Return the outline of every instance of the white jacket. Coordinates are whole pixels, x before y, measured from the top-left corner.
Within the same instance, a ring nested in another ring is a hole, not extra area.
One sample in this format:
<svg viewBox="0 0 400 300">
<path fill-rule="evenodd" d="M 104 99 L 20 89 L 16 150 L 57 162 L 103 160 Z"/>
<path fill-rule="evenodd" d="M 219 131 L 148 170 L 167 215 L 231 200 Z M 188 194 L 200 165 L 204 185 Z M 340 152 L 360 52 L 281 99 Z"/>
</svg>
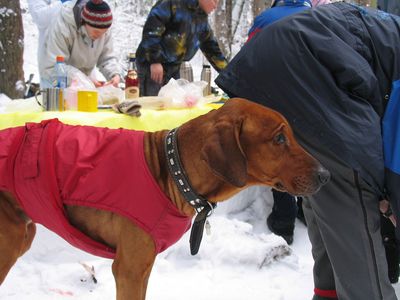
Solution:
<svg viewBox="0 0 400 300">
<path fill-rule="evenodd" d="M 72 73 L 78 69 L 88 76 L 96 66 L 108 81 L 116 74 L 121 74 L 120 66 L 113 52 L 113 48 L 111 30 L 109 30 L 97 40 L 91 40 L 87 33 L 85 26 L 76 26 L 81 22 L 75 20 L 73 9 L 75 1 L 71 2 L 66 2 L 62 8 L 60 13 L 55 20 L 49 27 L 47 36 L 44 45 L 44 51 L 39 54 L 39 70 L 42 82 L 47 82 L 49 86 L 42 86 L 42 88 L 51 86 L 56 58 L 59 55 L 64 56 L 69 80 L 72 78 Z"/>
<path fill-rule="evenodd" d="M 48 32 L 48 28 L 51 22 L 55 20 L 57 15 L 60 11 L 63 3 L 59 0 L 28 0 L 29 11 L 32 17 L 33 22 L 37 25 L 38 30 L 39 34 L 38 49 L 38 55 L 43 52 L 44 42 Z"/>
</svg>

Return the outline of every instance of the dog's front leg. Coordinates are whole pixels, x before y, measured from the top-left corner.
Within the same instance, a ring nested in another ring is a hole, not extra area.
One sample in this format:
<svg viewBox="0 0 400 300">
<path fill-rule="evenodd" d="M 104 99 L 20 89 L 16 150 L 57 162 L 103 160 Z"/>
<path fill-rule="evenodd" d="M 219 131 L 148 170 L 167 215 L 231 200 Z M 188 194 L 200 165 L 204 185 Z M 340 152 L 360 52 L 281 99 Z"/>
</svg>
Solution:
<svg viewBox="0 0 400 300">
<path fill-rule="evenodd" d="M 117 248 L 116 256 L 113 263 L 112 268 L 116 283 L 117 296 L 117 300 L 145 300 L 148 281 L 155 258 L 155 250 L 154 243 L 150 236 L 137 227 L 132 225 L 127 228 L 126 227 L 120 235 L 120 239 Z"/>
</svg>

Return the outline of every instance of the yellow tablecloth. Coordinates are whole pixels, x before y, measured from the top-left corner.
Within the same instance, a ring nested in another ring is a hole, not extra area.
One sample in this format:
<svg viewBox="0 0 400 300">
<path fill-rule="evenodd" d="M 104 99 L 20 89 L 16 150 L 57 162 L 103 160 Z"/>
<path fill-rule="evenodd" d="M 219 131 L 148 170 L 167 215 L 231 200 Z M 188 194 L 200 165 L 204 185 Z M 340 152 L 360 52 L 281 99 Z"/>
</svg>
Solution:
<svg viewBox="0 0 400 300">
<path fill-rule="evenodd" d="M 46 119 L 57 118 L 64 123 L 74 125 L 88 125 L 100 127 L 118 128 L 122 128 L 149 131 L 155 131 L 165 129 L 172 129 L 198 116 L 206 113 L 212 109 L 220 107 L 216 104 L 210 104 L 189 109 L 153 110 L 141 109 L 142 116 L 138 118 L 116 113 L 111 110 L 89 113 L 72 111 L 60 112 L 22 112 L 0 113 L 0 129 L 19 126 L 23 125 L 27 122 L 39 122 Z"/>
</svg>

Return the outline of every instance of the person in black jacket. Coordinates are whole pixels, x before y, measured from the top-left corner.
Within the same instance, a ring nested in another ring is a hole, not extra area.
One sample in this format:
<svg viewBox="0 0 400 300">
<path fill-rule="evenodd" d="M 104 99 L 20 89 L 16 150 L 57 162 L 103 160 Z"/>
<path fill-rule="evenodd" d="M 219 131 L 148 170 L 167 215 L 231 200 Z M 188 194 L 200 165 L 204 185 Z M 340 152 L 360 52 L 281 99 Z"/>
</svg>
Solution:
<svg viewBox="0 0 400 300">
<path fill-rule="evenodd" d="M 138 47 L 136 54 L 141 96 L 157 96 L 161 87 L 167 83 L 172 78 L 179 79 L 179 69 L 182 62 L 190 60 L 200 48 L 213 67 L 218 71 L 226 67 L 227 61 L 219 47 L 218 43 L 208 22 L 208 14 L 216 9 L 219 0 L 159 0 L 152 8 L 146 21 L 143 29 L 142 40 Z"/>
<path fill-rule="evenodd" d="M 263 30 L 244 46 L 215 81 L 228 95 L 247 98 L 276 110 L 284 115 L 291 125 L 299 142 L 331 172 L 331 181 L 316 194 L 304 199 L 303 208 L 306 217 L 314 262 L 314 300 L 325 299 L 356 300 L 397 299 L 387 275 L 387 267 L 380 229 L 379 200 L 384 193 L 384 165 L 382 145 L 381 122 L 391 91 L 393 82 L 400 79 L 400 19 L 387 13 L 340 2 L 321 6 L 286 18 L 269 26 L 267 30 Z"/>
</svg>

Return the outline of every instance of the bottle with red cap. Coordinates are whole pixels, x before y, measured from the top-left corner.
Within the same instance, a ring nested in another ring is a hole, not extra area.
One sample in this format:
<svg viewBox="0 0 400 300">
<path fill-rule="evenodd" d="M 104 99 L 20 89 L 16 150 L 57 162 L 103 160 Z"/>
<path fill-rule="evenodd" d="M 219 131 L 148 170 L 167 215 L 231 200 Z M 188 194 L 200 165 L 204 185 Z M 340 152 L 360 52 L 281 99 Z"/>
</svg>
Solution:
<svg viewBox="0 0 400 300">
<path fill-rule="evenodd" d="M 135 53 L 130 53 L 129 56 L 129 65 L 126 77 L 125 78 L 125 97 L 126 99 L 130 99 L 139 97 L 139 80 L 136 67 L 136 58 Z"/>
<path fill-rule="evenodd" d="M 67 88 L 67 75 L 64 57 L 62 56 L 57 56 L 56 59 L 56 63 L 54 68 L 54 72 L 53 87 L 57 87 L 62 89 Z"/>
</svg>

